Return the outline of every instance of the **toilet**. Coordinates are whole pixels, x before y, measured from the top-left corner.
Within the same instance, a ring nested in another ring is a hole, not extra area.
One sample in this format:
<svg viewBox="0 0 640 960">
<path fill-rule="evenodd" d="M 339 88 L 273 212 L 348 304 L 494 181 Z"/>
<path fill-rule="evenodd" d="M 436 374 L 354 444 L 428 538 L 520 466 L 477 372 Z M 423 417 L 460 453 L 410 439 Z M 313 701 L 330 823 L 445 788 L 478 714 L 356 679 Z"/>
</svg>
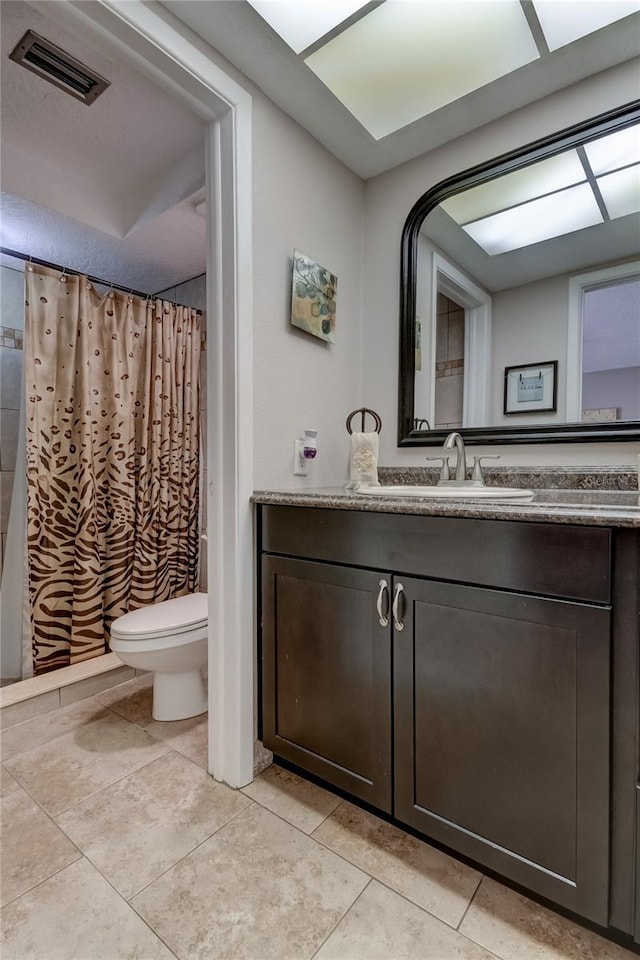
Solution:
<svg viewBox="0 0 640 960">
<path fill-rule="evenodd" d="M 196 593 L 141 607 L 118 618 L 112 623 L 110 647 L 124 664 L 142 670 L 153 671 L 153 719 L 164 721 L 180 720 L 196 716 L 207 710 L 207 695 L 201 671 L 207 661 L 207 631 L 208 624 L 207 593 Z"/>
</svg>

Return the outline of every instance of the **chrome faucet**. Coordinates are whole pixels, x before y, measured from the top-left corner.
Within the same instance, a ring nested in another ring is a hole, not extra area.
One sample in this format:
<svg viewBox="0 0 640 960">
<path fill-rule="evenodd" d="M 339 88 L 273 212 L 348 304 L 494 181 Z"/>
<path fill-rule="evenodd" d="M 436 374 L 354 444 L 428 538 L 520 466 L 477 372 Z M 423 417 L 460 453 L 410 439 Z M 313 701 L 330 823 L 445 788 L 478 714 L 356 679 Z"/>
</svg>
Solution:
<svg viewBox="0 0 640 960">
<path fill-rule="evenodd" d="M 458 432 L 451 432 L 445 439 L 443 447 L 446 450 L 451 450 L 455 446 L 457 453 L 457 458 L 455 472 L 455 482 L 465 482 L 467 478 L 467 469 L 465 448 L 463 439 Z"/>
</svg>

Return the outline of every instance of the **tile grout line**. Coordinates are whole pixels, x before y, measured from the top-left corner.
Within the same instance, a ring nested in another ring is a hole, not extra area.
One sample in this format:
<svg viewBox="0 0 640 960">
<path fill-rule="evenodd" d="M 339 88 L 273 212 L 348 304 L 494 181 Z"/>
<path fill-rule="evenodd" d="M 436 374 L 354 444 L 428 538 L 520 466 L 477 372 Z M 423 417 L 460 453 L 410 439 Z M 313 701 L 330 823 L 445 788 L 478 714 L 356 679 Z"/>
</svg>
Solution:
<svg viewBox="0 0 640 960">
<path fill-rule="evenodd" d="M 255 801 L 251 800 L 247 807 L 239 811 L 205 838 L 188 851 L 151 880 L 146 883 L 128 899 L 123 898 L 139 916 L 141 916 L 132 901 L 136 897 L 145 891 L 150 886 L 164 876 L 198 849 L 218 834 L 224 828 L 230 824 L 247 811 L 253 806 L 257 805 Z"/>
<path fill-rule="evenodd" d="M 128 907 L 135 916 L 139 918 L 142 922 L 153 934 L 159 940 L 164 944 L 172 955 L 177 960 L 182 960 L 169 946 L 159 934 L 121 893 L 113 884 L 89 858 L 83 854 L 84 859 L 89 863 L 111 888 L 119 899 Z"/>
<path fill-rule="evenodd" d="M 104 791 L 113 787 L 129 777 L 139 772 L 148 766 L 162 760 L 172 752 L 188 760 L 190 759 L 169 747 L 166 752 L 144 763 L 84 797 L 68 805 L 54 814 L 48 814 L 59 829 L 64 829 L 57 822 L 55 818 L 72 810 L 81 804 L 93 799 Z M 43 807 L 44 813 L 48 812 Z M 204 768 L 198 767 L 202 770 Z"/>
<path fill-rule="evenodd" d="M 77 729 L 89 725 L 83 721 L 75 727 L 72 727 L 64 732 L 57 735 L 51 739 L 29 747 L 1 760 L 0 762 L 4 765 L 36 749 L 55 743 L 55 741 L 73 732 Z M 19 726 L 23 723 L 27 723 L 42 719 L 49 714 L 42 714 L 21 722 L 21 724 L 16 724 L 0 732 L 0 742 L 2 738 L 2 735 L 5 731 L 12 730 Z M 87 700 L 95 700 L 95 697 L 89 697 L 63 708 L 58 708 L 59 710 L 66 709 L 70 709 Z M 114 711 L 109 711 L 109 708 L 98 701 L 95 702 L 100 709 L 99 711 L 106 710 L 118 716 Z M 95 717 L 90 723 L 96 722 Z M 58 712 L 54 710 L 48 713 L 53 713 Z M 122 720 L 127 718 L 118 717 Z"/>
<path fill-rule="evenodd" d="M 94 695 L 59 708 L 60 710 L 73 708 L 89 700 L 94 700 L 99 712 L 106 711 L 121 720 L 145 733 L 155 741 L 167 744 L 167 740 L 157 737 L 147 731 L 146 727 L 155 721 L 151 720 L 143 724 L 130 720 L 108 705 L 104 704 Z M 64 732 L 57 735 L 51 739 L 27 748 L 6 758 L 0 760 L 3 765 L 31 751 L 50 744 L 82 727 L 98 721 L 105 718 L 99 716 L 92 719 L 88 723 L 84 720 Z M 44 718 L 47 714 L 43 714 L 28 719 L 5 729 L 10 730 L 27 723 Z M 0 730 L 0 742 L 4 732 Z M 56 713 L 55 710 L 48 713 Z"/>
<path fill-rule="evenodd" d="M 358 870 L 369 878 L 364 888 L 334 926 L 323 942 L 309 959 L 313 959 L 329 937 L 370 885 L 374 881 L 429 917 L 442 924 L 449 930 L 461 936 L 468 942 L 480 947 L 497 960 L 505 960 L 460 931 L 459 927 L 467 913 L 473 901 L 485 875 L 481 874 L 477 884 L 464 910 L 457 927 L 453 925 L 414 901 L 378 877 L 371 874 L 365 869 L 352 861 L 311 834 L 308 834 L 298 826 L 264 805 L 258 801 L 254 801 L 255 805 L 259 806 L 302 834 L 310 839 L 314 840 L 319 846 L 336 856 L 348 865 Z M 314 828 L 314 832 L 328 819 L 332 816 L 338 808 L 337 806 L 318 826 Z M 348 801 L 341 800 L 339 806 Z M 429 841 L 421 841 L 430 846 Z"/>
<path fill-rule="evenodd" d="M 468 941 L 478 946 L 494 957 L 498 960 L 510 960 L 510 958 L 504 958 L 499 954 L 496 953 L 477 941 L 467 934 L 461 931 L 460 928 L 470 909 L 486 876 L 485 874 L 481 874 L 481 876 L 477 886 L 470 900 L 456 929 L 459 935 L 463 937 Z"/>
<path fill-rule="evenodd" d="M 17 759 L 34 750 L 53 744 L 59 739 L 73 732 L 78 728 L 73 728 L 48 741 L 29 748 L 0 762 L 6 771 L 15 779 L 17 784 L 55 825 L 64 832 L 54 818 L 88 800 L 96 796 L 101 792 L 118 783 L 147 766 L 163 758 L 169 753 L 175 753 L 191 762 L 209 776 L 208 772 L 193 760 L 171 746 L 165 741 L 157 738 L 150 734 L 139 725 L 127 720 L 100 703 L 102 708 L 112 713 L 120 719 L 124 720 L 131 726 L 135 726 L 156 742 L 166 747 L 165 753 L 145 762 L 124 774 L 105 786 L 72 803 L 53 814 L 48 811 L 39 800 L 35 798 L 11 770 L 7 766 L 13 759 Z M 79 728 L 88 724 L 78 724 Z"/>
<path fill-rule="evenodd" d="M 460 928 L 477 894 L 484 879 L 485 875 L 481 874 L 477 885 L 468 903 L 458 924 L 455 929 L 460 932 Z"/>
<path fill-rule="evenodd" d="M 455 926 L 429 910 L 423 906 L 410 899 L 407 895 L 392 887 L 389 883 L 370 873 L 366 870 L 355 863 L 320 839 L 315 837 L 311 834 L 309 836 L 325 849 L 333 853 L 347 863 L 369 876 L 390 891 L 401 897 L 408 903 L 419 909 L 429 916 L 444 924 L 448 928 L 459 933 L 458 926 Z M 482 873 L 480 879 L 463 913 L 463 918 L 458 922 L 461 923 L 475 896 L 484 876 Z M 424 843 L 432 849 L 436 849 L 425 840 Z M 460 934 L 463 936 L 470 940 L 465 934 Z"/>
<path fill-rule="evenodd" d="M 340 917 L 326 936 L 314 951 L 306 960 L 314 960 L 318 953 L 331 937 L 338 927 L 351 911 L 374 880 L 369 875 L 369 878 L 361 891 Z"/>
<path fill-rule="evenodd" d="M 56 876 L 75 864 L 77 864 L 80 860 L 87 859 L 82 852 L 78 850 L 78 856 L 69 863 L 57 869 L 50 875 L 36 882 L 30 887 L 19 894 L 11 900 L 1 905 L 3 911 L 8 907 L 15 903 L 23 897 L 26 896 Z"/>
</svg>

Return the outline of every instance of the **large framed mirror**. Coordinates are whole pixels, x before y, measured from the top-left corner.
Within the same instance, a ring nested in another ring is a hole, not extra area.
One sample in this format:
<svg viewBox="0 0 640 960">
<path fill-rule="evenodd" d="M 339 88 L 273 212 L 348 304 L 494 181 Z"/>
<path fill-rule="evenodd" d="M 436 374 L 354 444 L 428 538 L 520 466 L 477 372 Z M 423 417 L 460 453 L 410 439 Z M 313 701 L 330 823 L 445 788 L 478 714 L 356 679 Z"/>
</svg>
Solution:
<svg viewBox="0 0 640 960">
<path fill-rule="evenodd" d="M 468 443 L 521 443 L 640 439 L 640 100 L 443 180 L 419 198 L 409 214 L 402 234 L 398 446 L 440 445 L 451 430 L 459 430 Z"/>
</svg>

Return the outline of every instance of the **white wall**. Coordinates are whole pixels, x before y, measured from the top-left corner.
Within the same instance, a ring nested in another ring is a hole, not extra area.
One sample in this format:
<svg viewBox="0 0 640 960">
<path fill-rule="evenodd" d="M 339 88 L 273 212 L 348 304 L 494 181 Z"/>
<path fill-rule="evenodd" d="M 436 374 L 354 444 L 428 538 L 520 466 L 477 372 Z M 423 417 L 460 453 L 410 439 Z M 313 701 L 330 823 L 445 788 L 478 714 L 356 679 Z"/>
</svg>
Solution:
<svg viewBox="0 0 640 960">
<path fill-rule="evenodd" d="M 384 427 L 381 438 L 381 464 L 423 464 L 424 457 L 434 453 L 433 448 L 397 448 L 397 373 L 400 240 L 405 219 L 412 206 L 422 194 L 445 178 L 483 161 L 630 101 L 636 96 L 638 61 L 633 61 L 597 75 L 584 82 L 509 115 L 483 128 L 366 182 L 364 234 L 363 365 L 363 392 L 367 403 L 375 408 L 383 418 Z M 635 463 L 635 456 L 640 450 L 640 444 L 622 442 L 605 444 L 589 443 L 564 444 L 500 445 L 503 464 L 606 464 Z M 488 452 L 484 446 L 475 453 Z"/>
<path fill-rule="evenodd" d="M 264 96 L 254 91 L 254 251 L 254 456 L 254 484 L 257 489 L 277 487 L 303 488 L 318 484 L 340 484 L 346 480 L 348 447 L 345 420 L 348 413 L 366 400 L 362 393 L 362 224 L 364 205 L 364 183 Z M 328 344 L 290 325 L 292 253 L 295 248 L 313 258 L 338 277 L 335 343 Z M 318 428 L 318 456 L 309 468 L 308 478 L 292 476 L 293 442 L 307 427 Z"/>
</svg>

